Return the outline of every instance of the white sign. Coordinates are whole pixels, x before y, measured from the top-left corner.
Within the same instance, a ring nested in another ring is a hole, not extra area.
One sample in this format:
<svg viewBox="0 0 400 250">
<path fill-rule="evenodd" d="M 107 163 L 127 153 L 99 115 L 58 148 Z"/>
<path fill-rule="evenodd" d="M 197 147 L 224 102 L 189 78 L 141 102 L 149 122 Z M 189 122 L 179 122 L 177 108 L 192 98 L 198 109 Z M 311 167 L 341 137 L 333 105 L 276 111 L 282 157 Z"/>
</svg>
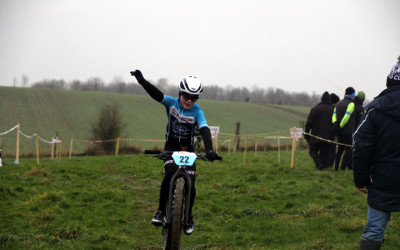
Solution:
<svg viewBox="0 0 400 250">
<path fill-rule="evenodd" d="M 212 139 L 215 139 L 215 137 L 219 132 L 219 126 L 209 126 L 210 131 L 211 133 Z"/>
<path fill-rule="evenodd" d="M 302 138 L 303 130 L 303 128 L 296 128 L 296 134 L 295 138 Z M 293 138 L 293 129 L 294 128 L 290 129 L 290 137 Z"/>
</svg>

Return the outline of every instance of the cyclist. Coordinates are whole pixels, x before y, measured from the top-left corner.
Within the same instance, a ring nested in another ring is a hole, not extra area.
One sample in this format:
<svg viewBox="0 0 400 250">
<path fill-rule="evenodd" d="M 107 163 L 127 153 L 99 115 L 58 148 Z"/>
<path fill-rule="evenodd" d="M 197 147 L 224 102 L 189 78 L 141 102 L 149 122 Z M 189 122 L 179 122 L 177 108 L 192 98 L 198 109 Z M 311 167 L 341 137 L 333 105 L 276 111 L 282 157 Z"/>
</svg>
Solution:
<svg viewBox="0 0 400 250">
<path fill-rule="evenodd" d="M 194 134 L 196 125 L 199 128 L 205 147 L 207 158 L 212 161 L 216 160 L 219 156 L 213 150 L 211 135 L 210 131 L 202 110 L 196 102 L 201 94 L 203 89 L 200 79 L 194 76 L 187 76 L 183 78 L 179 85 L 179 97 L 175 98 L 164 94 L 158 89 L 144 78 L 140 70 L 136 70 L 129 73 L 136 78 L 138 82 L 154 100 L 158 101 L 166 107 L 168 117 L 168 121 L 166 135 L 166 141 L 164 150 L 169 151 L 185 151 L 194 152 Z M 164 161 L 165 174 L 161 185 L 159 201 L 159 206 L 152 220 L 153 226 L 162 226 L 166 210 L 166 205 L 168 200 L 170 181 L 173 175 L 179 168 L 171 158 Z M 192 209 L 196 193 L 195 185 L 196 165 L 186 167 L 191 179 L 192 189 L 189 212 L 189 225 L 184 227 L 184 234 L 189 235 L 194 231 L 194 221 L 192 213 Z"/>
</svg>

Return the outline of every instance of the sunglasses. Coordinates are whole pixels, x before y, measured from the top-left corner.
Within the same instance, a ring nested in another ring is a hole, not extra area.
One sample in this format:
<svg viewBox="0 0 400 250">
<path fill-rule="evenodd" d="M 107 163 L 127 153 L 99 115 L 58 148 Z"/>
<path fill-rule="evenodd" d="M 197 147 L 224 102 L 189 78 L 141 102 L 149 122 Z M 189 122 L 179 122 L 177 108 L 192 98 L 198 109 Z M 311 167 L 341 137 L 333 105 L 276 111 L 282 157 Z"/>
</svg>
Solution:
<svg viewBox="0 0 400 250">
<path fill-rule="evenodd" d="M 196 102 L 199 98 L 199 96 L 195 95 L 185 94 L 187 93 L 182 93 L 182 97 L 186 100 L 190 100 L 194 102 Z"/>
</svg>

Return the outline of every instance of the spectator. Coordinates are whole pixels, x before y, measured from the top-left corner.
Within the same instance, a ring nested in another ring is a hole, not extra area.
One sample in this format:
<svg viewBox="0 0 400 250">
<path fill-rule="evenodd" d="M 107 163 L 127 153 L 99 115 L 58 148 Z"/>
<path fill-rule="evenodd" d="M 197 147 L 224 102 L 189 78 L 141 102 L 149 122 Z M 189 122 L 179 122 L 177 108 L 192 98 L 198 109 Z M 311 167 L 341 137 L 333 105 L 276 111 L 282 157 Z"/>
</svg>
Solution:
<svg viewBox="0 0 400 250">
<path fill-rule="evenodd" d="M 332 167 L 334 162 L 336 153 L 336 149 L 337 145 L 333 143 L 331 143 L 330 146 L 328 158 L 328 166 L 331 167 Z M 339 95 L 338 97 L 335 93 L 331 93 L 331 103 L 333 106 L 337 106 L 336 105 L 340 100 Z M 336 137 L 335 139 L 334 137 L 334 141 L 337 141 Z"/>
<path fill-rule="evenodd" d="M 355 118 L 353 114 L 355 107 L 354 101 L 353 101 L 356 94 L 354 88 L 348 87 L 345 92 L 345 96 L 337 105 L 334 110 L 332 118 L 333 127 L 338 140 L 339 145 L 338 150 L 336 154 L 335 165 L 335 169 L 337 172 L 341 161 L 341 170 L 345 170 L 347 166 L 351 171 L 351 165 L 349 165 L 351 161 L 351 149 L 350 145 L 352 144 L 352 133 L 354 132 L 355 122 Z M 344 151 L 343 159 L 341 158 Z"/>
<path fill-rule="evenodd" d="M 331 104 L 335 106 L 336 106 L 336 105 L 340 100 L 339 95 L 338 97 L 335 93 L 331 93 L 330 97 L 331 95 Z"/>
<path fill-rule="evenodd" d="M 365 99 L 365 94 L 363 91 L 359 91 L 354 99 L 355 107 L 355 112 L 354 110 L 355 116 L 355 128 L 356 128 L 360 121 L 363 114 L 364 114 L 364 110 L 363 103 Z"/>
<path fill-rule="evenodd" d="M 316 168 L 320 170 L 324 169 L 328 167 L 328 159 L 330 147 L 330 143 L 324 140 L 333 140 L 332 124 L 331 119 L 334 108 L 331 102 L 331 97 L 328 92 L 324 92 L 321 98 L 321 102 L 312 108 L 308 116 L 305 126 L 305 131 L 307 134 L 303 135 L 307 141 L 309 145 L 309 153 L 311 157 L 314 161 Z M 326 139 L 322 140 L 318 138 Z"/>
<path fill-rule="evenodd" d="M 359 125 L 354 134 L 353 165 L 354 172 L 353 173 L 355 186 L 362 192 L 368 194 L 368 213 L 367 217 L 368 221 L 364 228 L 360 242 L 360 249 L 379 249 L 384 239 L 384 233 L 392 212 L 400 212 L 400 155 L 399 151 L 400 145 L 400 102 L 400 56 L 397 63 L 393 67 L 387 78 L 386 83 L 387 88 L 378 95 L 366 108 L 366 112 L 363 116 Z"/>
</svg>

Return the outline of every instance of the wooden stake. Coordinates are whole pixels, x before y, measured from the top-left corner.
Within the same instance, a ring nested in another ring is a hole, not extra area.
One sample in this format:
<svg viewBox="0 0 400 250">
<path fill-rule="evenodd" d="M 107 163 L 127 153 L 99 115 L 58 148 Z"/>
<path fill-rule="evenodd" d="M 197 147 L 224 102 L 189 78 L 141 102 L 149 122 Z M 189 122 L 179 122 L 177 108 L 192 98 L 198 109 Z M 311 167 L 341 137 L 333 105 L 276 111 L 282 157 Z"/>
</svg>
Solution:
<svg viewBox="0 0 400 250">
<path fill-rule="evenodd" d="M 280 138 L 278 135 L 278 162 L 280 165 Z"/>
<path fill-rule="evenodd" d="M 293 128 L 293 133 L 292 148 L 291 164 L 291 168 L 293 168 L 294 162 L 294 153 L 296 146 L 296 127 Z"/>
<path fill-rule="evenodd" d="M 51 160 L 55 159 L 54 158 L 54 152 L 55 144 L 54 146 L 55 142 L 54 144 L 54 139 L 52 136 L 51 150 Z"/>
<path fill-rule="evenodd" d="M 116 147 L 115 156 L 118 156 L 119 150 L 120 137 L 117 137 L 116 142 Z"/>
<path fill-rule="evenodd" d="M 38 143 L 38 137 L 36 134 L 36 154 L 37 158 L 36 156 L 37 160 L 37 164 L 39 164 L 39 150 L 38 146 L 39 148 Z"/>
<path fill-rule="evenodd" d="M 73 140 L 73 138 L 71 138 L 71 139 L 70 146 L 69 155 L 69 159 L 71 159 L 72 155 Z"/>
<path fill-rule="evenodd" d="M 20 129 L 20 125 L 18 122 L 17 127 L 17 131 L 16 146 L 16 157 L 15 164 L 19 164 L 19 139 Z"/>
<path fill-rule="evenodd" d="M 237 145 L 238 147 L 238 142 L 239 138 L 237 138 L 239 137 L 235 138 L 234 149 L 234 153 L 236 153 Z"/>
<path fill-rule="evenodd" d="M 247 148 L 248 138 L 248 134 L 246 134 L 245 141 L 244 157 L 244 159 L 243 164 L 246 165 L 246 160 Z"/>
<path fill-rule="evenodd" d="M 58 159 L 59 164 L 61 160 L 62 150 L 62 141 L 60 141 L 59 144 Z"/>
</svg>

